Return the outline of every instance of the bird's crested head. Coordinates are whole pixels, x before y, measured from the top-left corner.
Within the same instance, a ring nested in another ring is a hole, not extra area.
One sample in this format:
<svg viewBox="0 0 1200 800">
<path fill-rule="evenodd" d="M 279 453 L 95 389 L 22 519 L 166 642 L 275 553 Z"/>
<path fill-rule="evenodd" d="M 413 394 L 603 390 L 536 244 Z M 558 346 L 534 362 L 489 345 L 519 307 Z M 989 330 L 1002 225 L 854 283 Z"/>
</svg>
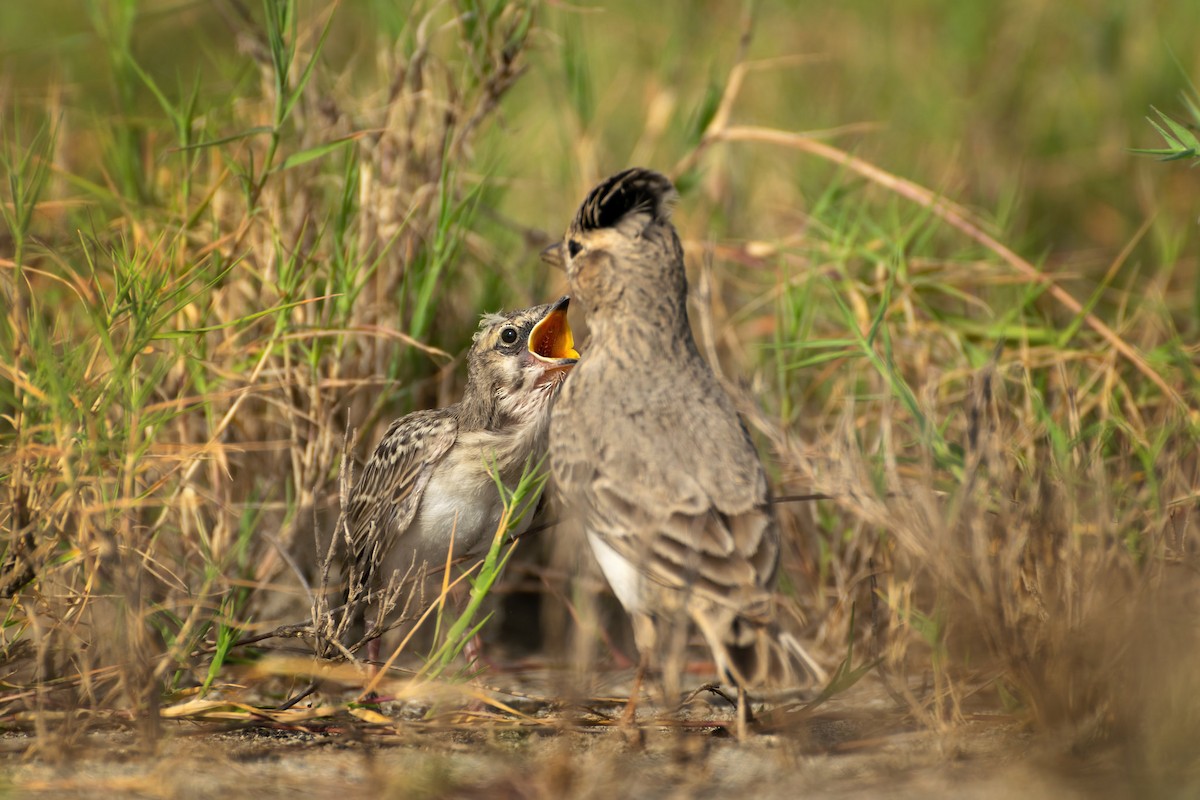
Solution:
<svg viewBox="0 0 1200 800">
<path fill-rule="evenodd" d="M 678 196 L 670 180 L 660 173 L 642 168 L 631 168 L 609 177 L 592 189 L 579 208 L 568 230 L 568 241 L 572 234 L 582 235 L 613 228 L 629 238 L 637 238 L 647 226 L 654 223 L 665 224 L 669 219 L 671 205 Z"/>
<path fill-rule="evenodd" d="M 686 297 L 686 281 L 680 242 L 670 219 L 670 209 L 678 195 L 670 180 L 660 173 L 642 168 L 631 168 L 607 178 L 589 192 L 568 227 L 563 240 L 542 252 L 545 260 L 566 270 L 573 296 L 590 318 L 631 302 L 645 304 L 634 296 L 646 293 L 659 294 L 681 304 Z"/>
</svg>

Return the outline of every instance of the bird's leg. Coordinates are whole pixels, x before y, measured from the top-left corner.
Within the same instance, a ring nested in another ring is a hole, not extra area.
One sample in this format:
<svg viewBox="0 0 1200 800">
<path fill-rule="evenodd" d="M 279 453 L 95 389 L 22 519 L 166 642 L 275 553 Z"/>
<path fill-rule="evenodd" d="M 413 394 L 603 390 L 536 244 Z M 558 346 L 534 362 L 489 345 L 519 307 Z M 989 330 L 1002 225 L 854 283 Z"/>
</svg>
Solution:
<svg viewBox="0 0 1200 800">
<path fill-rule="evenodd" d="M 375 684 L 381 670 L 382 633 L 387 630 L 383 618 L 384 612 L 383 608 L 369 601 L 361 613 L 361 617 L 365 642 L 363 646 L 363 659 L 366 664 L 366 686 L 369 687 Z M 378 699 L 379 695 L 373 690 L 363 698 L 370 701 Z"/>
<path fill-rule="evenodd" d="M 378 670 L 378 665 L 381 645 L 381 641 L 380 637 L 376 636 L 367 640 L 366 647 L 366 658 L 369 674 L 373 677 Z"/>
<path fill-rule="evenodd" d="M 480 633 L 476 632 L 464 645 L 462 653 L 467 663 L 473 667 L 485 667 L 490 670 L 494 669 L 496 665 L 486 655 L 483 641 Z M 470 600 L 470 590 L 459 584 L 450 589 L 450 595 L 456 614 L 461 615 L 465 612 Z"/>
<path fill-rule="evenodd" d="M 639 658 L 629 699 L 620 720 L 622 727 L 633 727 L 636 722 L 636 711 L 640 699 L 641 687 L 650 668 L 651 659 L 655 649 L 657 637 L 653 621 L 650 617 L 639 614 L 632 618 L 635 642 L 638 649 Z"/>
<path fill-rule="evenodd" d="M 749 712 L 748 703 L 748 698 L 745 690 L 740 684 L 737 688 L 736 727 L 737 737 L 738 741 L 746 741 L 748 734 L 748 721 L 747 717 Z"/>
<path fill-rule="evenodd" d="M 649 659 L 646 654 L 642 654 L 635 672 L 630 695 L 620 720 L 621 726 L 632 726 L 636 724 L 636 712 L 640 697 L 642 685 L 649 667 Z"/>
<path fill-rule="evenodd" d="M 381 636 L 373 635 L 376 627 L 374 623 L 369 623 L 367 634 L 369 637 L 365 646 L 365 653 L 367 686 L 373 683 L 380 670 L 379 663 L 381 644 Z M 378 697 L 373 690 L 367 699 L 371 702 Z"/>
<path fill-rule="evenodd" d="M 752 724 L 756 724 L 751 705 L 751 698 L 743 686 L 737 685 L 736 728 L 737 737 L 739 741 L 744 741 L 748 738 Z"/>
<path fill-rule="evenodd" d="M 467 641 L 463 648 L 463 654 L 468 664 L 492 667 L 493 663 L 485 654 L 482 640 L 480 634 L 476 633 L 471 639 Z"/>
<path fill-rule="evenodd" d="M 663 663 L 661 682 L 664 708 L 673 708 L 680 702 L 682 695 L 682 688 L 687 675 L 689 622 L 680 612 L 665 614 L 658 618 L 660 646 L 658 652 L 662 653 Z"/>
</svg>

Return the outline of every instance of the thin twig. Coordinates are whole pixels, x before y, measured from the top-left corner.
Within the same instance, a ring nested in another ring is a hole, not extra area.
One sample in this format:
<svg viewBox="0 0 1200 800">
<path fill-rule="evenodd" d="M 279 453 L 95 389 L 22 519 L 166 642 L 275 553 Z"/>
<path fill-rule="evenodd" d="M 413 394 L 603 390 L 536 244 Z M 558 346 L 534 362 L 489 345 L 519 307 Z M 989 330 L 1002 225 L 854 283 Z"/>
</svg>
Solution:
<svg viewBox="0 0 1200 800">
<path fill-rule="evenodd" d="M 1186 410 L 1187 406 L 1180 394 L 1154 369 L 1136 349 L 1096 316 L 1084 310 L 1083 304 L 1056 282 L 1053 277 L 1043 272 L 985 231 L 982 224 L 962 207 L 911 181 L 898 177 L 840 149 L 803 135 L 759 126 L 733 126 L 715 130 L 705 138 L 713 142 L 755 142 L 781 145 L 820 157 L 844 167 L 925 208 L 952 227 L 993 252 L 1030 280 L 1045 285 L 1051 296 L 1073 313 L 1081 316 L 1088 325 L 1157 386 L 1178 409 Z"/>
</svg>

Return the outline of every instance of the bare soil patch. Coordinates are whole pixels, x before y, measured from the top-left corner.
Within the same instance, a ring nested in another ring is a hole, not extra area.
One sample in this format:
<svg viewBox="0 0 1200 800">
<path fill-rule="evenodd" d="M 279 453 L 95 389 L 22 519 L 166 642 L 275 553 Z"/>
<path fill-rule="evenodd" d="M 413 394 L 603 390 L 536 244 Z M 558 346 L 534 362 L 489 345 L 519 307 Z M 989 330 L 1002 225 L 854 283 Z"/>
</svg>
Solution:
<svg viewBox="0 0 1200 800">
<path fill-rule="evenodd" d="M 304 723 L 165 721 L 157 748 L 147 748 L 131 729 L 98 730 L 58 750 L 24 731 L 11 731 L 1 740 L 7 796 L 68 798 L 123 797 L 207 798 L 252 796 L 258 798 L 335 797 L 351 794 L 369 797 L 589 798 L 656 797 L 739 798 L 851 797 L 1068 798 L 1123 797 L 1138 794 L 1111 759 L 1080 756 L 1031 733 L 1019 718 L 979 713 L 938 733 L 897 709 L 870 677 L 810 714 L 784 703 L 759 715 L 765 732 L 741 743 L 724 732 L 733 717 L 720 698 L 696 699 L 665 724 L 659 710 L 645 701 L 633 731 L 615 724 L 623 707 L 598 700 L 574 704 L 544 703 L 523 691 L 507 697 L 493 692 L 488 695 L 515 711 L 510 715 L 480 704 L 441 712 L 413 703 L 383 702 L 361 717 L 342 711 Z M 316 693 L 301 705 L 316 709 L 329 700 Z"/>
</svg>

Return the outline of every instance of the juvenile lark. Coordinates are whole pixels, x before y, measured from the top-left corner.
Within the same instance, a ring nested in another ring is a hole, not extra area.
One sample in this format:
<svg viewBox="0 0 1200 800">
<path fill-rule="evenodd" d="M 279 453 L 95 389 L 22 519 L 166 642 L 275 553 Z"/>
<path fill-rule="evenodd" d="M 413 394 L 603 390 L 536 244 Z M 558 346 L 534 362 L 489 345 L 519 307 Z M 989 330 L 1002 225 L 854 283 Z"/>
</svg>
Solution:
<svg viewBox="0 0 1200 800">
<path fill-rule="evenodd" d="M 686 308 L 687 287 L 681 243 L 669 218 L 669 204 L 676 195 L 667 177 L 642 169 L 630 169 L 609 178 L 588 193 L 561 242 L 544 256 L 565 266 L 573 298 L 586 315 L 591 333 L 590 347 L 566 384 L 551 413 L 551 474 L 567 519 L 581 523 L 604 574 L 632 621 L 642 664 L 681 652 L 689 622 L 696 624 L 710 648 L 720 674 L 737 684 L 745 714 L 744 690 L 760 684 L 784 663 L 769 625 L 772 588 L 781 548 L 767 480 L 757 453 L 731 401 L 700 354 L 691 332 Z"/>
<path fill-rule="evenodd" d="M 453 539 L 453 559 L 484 553 L 494 537 L 504 505 L 491 474 L 495 471 L 509 490 L 517 484 L 527 463 L 538 461 L 546 451 L 551 402 L 578 358 L 567 319 L 568 297 L 557 302 L 520 311 L 484 316 L 468 355 L 468 380 L 461 402 L 445 408 L 414 412 L 392 423 L 370 459 L 350 497 L 346 513 L 350 542 L 350 576 L 353 613 L 361 610 L 364 603 L 373 607 L 366 617 L 372 627 L 380 620 L 375 605 L 391 576 L 428 565 L 431 572 L 445 564 Z M 374 661 L 378 653 L 378 638 L 368 643 L 368 657 Z M 525 515 L 515 533 L 520 534 L 530 524 L 532 514 Z"/>
</svg>

